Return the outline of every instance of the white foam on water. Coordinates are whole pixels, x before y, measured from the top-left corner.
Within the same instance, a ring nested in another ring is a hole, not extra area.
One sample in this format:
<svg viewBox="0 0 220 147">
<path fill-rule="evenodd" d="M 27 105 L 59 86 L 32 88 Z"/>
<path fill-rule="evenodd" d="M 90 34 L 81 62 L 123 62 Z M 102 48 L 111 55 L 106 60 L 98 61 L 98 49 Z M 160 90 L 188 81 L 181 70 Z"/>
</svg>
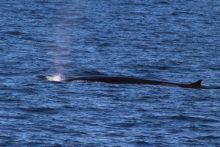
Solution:
<svg viewBox="0 0 220 147">
<path fill-rule="evenodd" d="M 62 75 L 60 74 L 57 75 L 53 76 L 48 75 L 44 77 L 46 78 L 46 79 L 50 81 L 53 81 L 58 82 L 63 81 Z"/>
</svg>

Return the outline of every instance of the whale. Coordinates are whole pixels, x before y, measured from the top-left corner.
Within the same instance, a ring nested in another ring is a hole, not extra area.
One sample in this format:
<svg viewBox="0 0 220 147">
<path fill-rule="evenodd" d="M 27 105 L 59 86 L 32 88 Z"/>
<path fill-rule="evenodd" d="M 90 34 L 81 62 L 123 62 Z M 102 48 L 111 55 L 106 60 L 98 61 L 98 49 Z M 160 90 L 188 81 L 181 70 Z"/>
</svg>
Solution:
<svg viewBox="0 0 220 147">
<path fill-rule="evenodd" d="M 170 86 L 184 88 L 204 89 L 208 89 L 207 88 L 201 85 L 202 81 L 203 80 L 199 80 L 193 83 L 187 84 L 178 83 L 166 82 L 154 80 L 149 80 L 140 78 L 130 77 L 123 77 L 105 76 L 86 76 L 82 77 L 79 77 L 63 79 L 62 81 L 67 82 L 77 81 L 88 82 L 98 82 L 114 84 L 140 84 L 153 85 Z"/>
</svg>

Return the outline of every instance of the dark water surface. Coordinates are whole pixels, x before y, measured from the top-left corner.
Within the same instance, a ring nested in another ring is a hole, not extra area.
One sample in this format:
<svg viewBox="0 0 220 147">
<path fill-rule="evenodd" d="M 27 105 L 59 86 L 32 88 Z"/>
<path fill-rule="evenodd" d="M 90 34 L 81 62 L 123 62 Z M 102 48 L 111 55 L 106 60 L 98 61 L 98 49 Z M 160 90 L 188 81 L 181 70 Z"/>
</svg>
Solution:
<svg viewBox="0 0 220 147">
<path fill-rule="evenodd" d="M 207 0 L 181 1 L 172 1 L 110 0 L 92 0 L 52 1 L 34 0 L 32 1 L 1 1 L 0 12 L 0 146 L 220 146 L 220 91 L 217 87 L 220 87 L 220 1 Z M 60 72 L 67 77 L 98 75 L 121 76 L 132 76 L 156 80 L 173 82 L 188 83 L 203 79 L 204 86 L 217 88 L 205 90 L 185 89 L 172 87 L 143 85 L 92 83 L 80 83 L 76 82 L 68 83 L 50 82 L 40 76 L 47 74 L 55 75 Z"/>
</svg>

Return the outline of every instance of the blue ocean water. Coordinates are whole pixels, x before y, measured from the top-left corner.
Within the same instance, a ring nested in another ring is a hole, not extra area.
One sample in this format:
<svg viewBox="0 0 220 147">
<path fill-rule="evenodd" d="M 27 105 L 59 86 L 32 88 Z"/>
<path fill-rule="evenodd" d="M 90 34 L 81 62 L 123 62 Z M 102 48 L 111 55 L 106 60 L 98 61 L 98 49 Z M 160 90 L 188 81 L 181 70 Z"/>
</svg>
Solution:
<svg viewBox="0 0 220 147">
<path fill-rule="evenodd" d="M 48 0 L 36 0 L 32 1 L 1 1 L 0 10 L 0 128 L 0 146 L 220 146 L 220 88 L 220 63 L 220 24 L 220 2 L 211 0 L 175 1 L 152 0 L 148 1 L 134 0 L 99 0 L 95 1 L 87 0 L 58 1 Z M 46 75 L 56 75 L 61 72 L 65 77 L 102 75 L 115 76 L 130 76 L 163 81 L 189 83 L 203 79 L 202 85 L 215 88 L 205 90 L 187 89 L 172 87 L 143 85 L 70 82 L 51 82 L 42 77 Z"/>
</svg>

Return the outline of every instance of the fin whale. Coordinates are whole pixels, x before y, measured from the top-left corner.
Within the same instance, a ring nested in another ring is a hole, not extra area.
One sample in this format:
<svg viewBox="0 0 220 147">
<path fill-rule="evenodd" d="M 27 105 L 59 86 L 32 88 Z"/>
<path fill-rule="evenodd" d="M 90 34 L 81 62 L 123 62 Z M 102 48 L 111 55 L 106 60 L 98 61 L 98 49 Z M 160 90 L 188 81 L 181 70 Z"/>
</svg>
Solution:
<svg viewBox="0 0 220 147">
<path fill-rule="evenodd" d="M 165 82 L 152 80 L 148 80 L 139 78 L 127 77 L 117 77 L 99 76 L 89 76 L 87 77 L 80 77 L 65 79 L 61 81 L 64 81 L 69 82 L 74 81 L 78 81 L 95 82 L 99 82 L 115 84 L 139 84 L 156 85 L 169 86 L 185 88 L 203 89 L 207 89 L 207 88 L 201 85 L 202 81 L 203 80 L 199 80 L 193 83 L 187 84 L 175 83 L 169 82 Z"/>
</svg>

